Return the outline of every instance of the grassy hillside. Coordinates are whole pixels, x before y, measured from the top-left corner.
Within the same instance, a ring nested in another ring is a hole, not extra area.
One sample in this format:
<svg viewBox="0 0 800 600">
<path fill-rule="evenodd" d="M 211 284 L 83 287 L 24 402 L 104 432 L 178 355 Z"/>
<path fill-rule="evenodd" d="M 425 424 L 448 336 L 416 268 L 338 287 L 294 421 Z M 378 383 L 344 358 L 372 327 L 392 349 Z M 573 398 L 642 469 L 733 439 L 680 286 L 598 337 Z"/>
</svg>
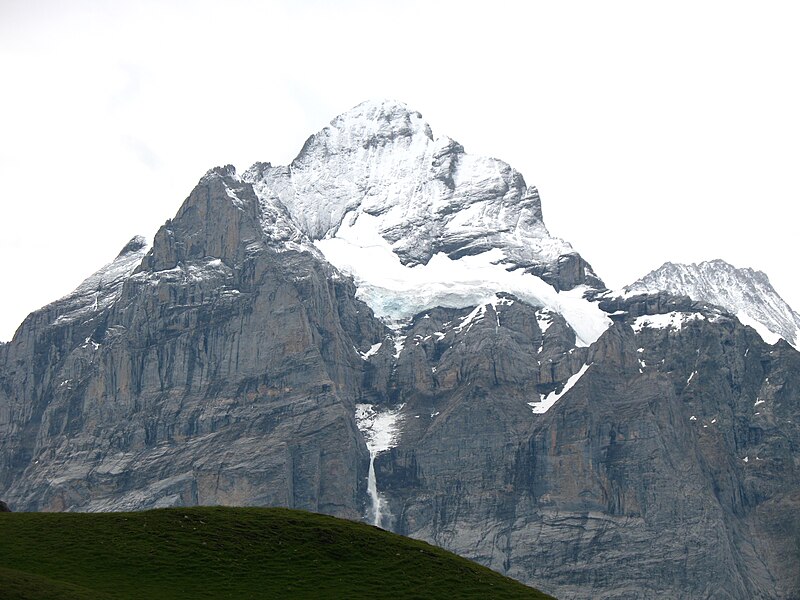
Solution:
<svg viewBox="0 0 800 600">
<path fill-rule="evenodd" d="M 266 598 L 393 598 L 550 598 L 495 572 L 440 549 L 369 526 L 316 514 L 284 509 L 201 507 L 129 513 L 80 514 L 74 513 L 0 513 L 0 599 L 60 599 L 69 600 L 115 598 L 121 599 Z"/>
</svg>

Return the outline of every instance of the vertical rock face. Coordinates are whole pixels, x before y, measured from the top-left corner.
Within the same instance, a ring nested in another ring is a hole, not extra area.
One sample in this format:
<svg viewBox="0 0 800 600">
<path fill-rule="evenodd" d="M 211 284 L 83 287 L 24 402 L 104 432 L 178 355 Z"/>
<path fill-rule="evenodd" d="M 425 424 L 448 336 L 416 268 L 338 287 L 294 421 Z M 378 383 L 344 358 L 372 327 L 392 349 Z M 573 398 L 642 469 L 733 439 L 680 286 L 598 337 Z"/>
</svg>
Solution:
<svg viewBox="0 0 800 600">
<path fill-rule="evenodd" d="M 139 237 L 68 296 L 29 315 L 9 344 L 0 344 L 0 495 L 16 510 L 121 510 L 192 504 L 280 505 L 365 519 L 448 548 L 563 598 L 790 598 L 800 597 L 800 354 L 784 341 L 769 345 L 722 301 L 654 284 L 613 297 L 570 245 L 546 233 L 538 193 L 502 161 L 470 157 L 455 141 L 434 135 L 421 116 L 396 102 L 362 104 L 311 138 L 289 167 L 257 163 L 240 178 L 230 166 L 209 171 L 149 246 Z"/>
<path fill-rule="evenodd" d="M 798 592 L 797 503 L 800 498 L 796 450 L 800 435 L 797 424 L 800 363 L 797 353 L 786 344 L 770 347 L 730 317 L 711 311 L 669 317 L 679 326 L 659 327 L 659 314 L 648 327 L 646 316 L 616 323 L 589 349 L 569 349 L 569 338 L 556 338 L 555 324 L 544 334 L 544 352 L 538 352 L 539 333 L 524 330 L 536 322 L 523 303 L 499 309 L 499 327 L 492 315 L 448 341 L 442 356 L 431 339 L 405 349 L 398 360 L 397 377 L 412 362 L 414 375 L 436 369 L 427 386 L 403 386 L 406 422 L 401 442 L 376 460 L 378 479 L 396 517 L 395 528 L 402 533 L 431 540 L 517 578 L 540 585 L 557 597 L 578 598 L 791 598 Z M 530 399 L 548 395 L 582 372 L 567 392 L 545 414 L 532 414 Z M 448 368 L 454 363 L 460 366 L 455 377 Z M 436 327 L 427 321 L 414 327 Z"/>
<path fill-rule="evenodd" d="M 382 330 L 366 306 L 353 299 L 353 286 L 321 261 L 317 252 L 265 239 L 260 225 L 261 211 L 251 187 L 219 169 L 205 176 L 174 218 L 157 232 L 152 248 L 118 288 L 113 302 L 74 308 L 83 299 L 68 297 L 32 315 L 7 347 L 2 377 L 3 485 L 14 504 L 25 510 L 117 510 L 181 504 L 260 504 L 294 506 L 356 518 L 361 515 L 366 453 L 352 417 L 354 400 L 359 393 L 361 359 L 354 348 L 381 336 Z"/>
</svg>

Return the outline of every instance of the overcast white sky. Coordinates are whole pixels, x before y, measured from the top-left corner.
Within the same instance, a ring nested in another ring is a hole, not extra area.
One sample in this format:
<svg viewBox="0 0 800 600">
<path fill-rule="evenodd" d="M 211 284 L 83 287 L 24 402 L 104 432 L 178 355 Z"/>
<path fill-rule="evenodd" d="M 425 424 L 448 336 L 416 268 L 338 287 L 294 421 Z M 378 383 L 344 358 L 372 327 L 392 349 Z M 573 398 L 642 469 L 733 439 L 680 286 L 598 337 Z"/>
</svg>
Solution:
<svg viewBox="0 0 800 600">
<path fill-rule="evenodd" d="M 800 153 L 800 11 L 793 2 L 569 2 L 517 2 L 287 1 L 269 2 L 1 0 L 0 11 L 0 340 L 8 340 L 27 313 L 61 296 L 114 256 L 135 233 L 151 236 L 177 209 L 207 168 L 232 162 L 240 171 L 259 159 L 285 165 L 296 155 L 306 138 L 340 113 L 368 98 L 396 98 L 420 111 L 435 131 L 460 141 L 468 152 L 502 157 L 539 188 L 548 229 L 572 243 L 610 287 L 621 287 L 668 260 L 693 262 L 716 258 L 764 270 L 785 299 L 800 310 L 800 282 L 795 275 Z"/>
</svg>

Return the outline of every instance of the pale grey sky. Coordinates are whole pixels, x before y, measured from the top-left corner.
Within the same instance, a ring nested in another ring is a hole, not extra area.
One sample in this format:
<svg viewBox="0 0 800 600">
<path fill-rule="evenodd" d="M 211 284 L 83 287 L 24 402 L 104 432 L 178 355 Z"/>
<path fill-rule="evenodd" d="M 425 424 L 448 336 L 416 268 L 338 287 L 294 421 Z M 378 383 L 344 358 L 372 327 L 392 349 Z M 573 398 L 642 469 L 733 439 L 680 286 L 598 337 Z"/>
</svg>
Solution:
<svg viewBox="0 0 800 600">
<path fill-rule="evenodd" d="M 139 232 L 149 237 L 173 214 L 207 168 L 231 162 L 241 171 L 257 160 L 289 163 L 308 136 L 362 100 L 387 97 L 401 100 L 422 113 L 434 130 L 461 141 L 468 152 L 495 156 L 508 162 L 540 189 L 546 225 L 588 259 L 610 287 L 621 287 L 668 260 L 692 262 L 715 258 L 764 270 L 787 301 L 800 309 L 800 283 L 795 275 L 798 191 L 795 178 L 800 162 L 800 35 L 800 10 L 792 2 L 504 2 L 298 1 L 268 2 L 3 0 L 0 4 L 0 257 L 0 340 L 8 340 L 27 313 L 69 292 L 86 276 L 114 257 L 128 239 Z"/>
</svg>

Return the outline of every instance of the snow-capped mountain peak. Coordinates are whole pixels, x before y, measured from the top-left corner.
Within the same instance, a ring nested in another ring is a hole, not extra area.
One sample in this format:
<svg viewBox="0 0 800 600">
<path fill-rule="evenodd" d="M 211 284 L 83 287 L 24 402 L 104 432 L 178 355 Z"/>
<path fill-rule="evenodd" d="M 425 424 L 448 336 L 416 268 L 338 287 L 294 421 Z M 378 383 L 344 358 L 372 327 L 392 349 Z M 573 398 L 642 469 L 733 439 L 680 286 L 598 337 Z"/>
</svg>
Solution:
<svg viewBox="0 0 800 600">
<path fill-rule="evenodd" d="M 352 142 L 377 145 L 384 141 L 390 142 L 399 137 L 411 137 L 422 135 L 433 141 L 433 136 L 430 125 L 425 121 L 420 113 L 412 110 L 405 104 L 401 102 L 389 99 L 377 101 L 366 101 L 333 119 L 329 128 L 322 130 L 328 134 L 342 136 L 346 145 L 353 146 Z"/>
<path fill-rule="evenodd" d="M 244 174 L 243 179 L 263 186 L 259 193 L 273 192 L 305 233 L 312 239 L 333 238 L 347 216 L 351 225 L 365 214 L 373 218 L 377 233 L 389 243 L 404 265 L 426 264 L 438 251 L 453 257 L 478 254 L 494 248 L 502 248 L 510 265 L 524 268 L 554 264 L 563 255 L 575 253 L 566 241 L 550 236 L 543 222 L 539 194 L 535 188 L 527 186 L 521 174 L 504 162 L 497 159 L 468 155 L 462 146 L 447 136 L 436 136 L 421 115 L 398 101 L 364 102 L 332 120 L 330 125 L 308 139 L 298 156 L 288 167 L 252 168 Z"/>
<path fill-rule="evenodd" d="M 535 187 L 527 186 L 521 174 L 501 160 L 467 154 L 461 144 L 446 136 L 436 135 L 421 114 L 396 101 L 365 102 L 332 120 L 330 125 L 309 138 L 294 161 L 284 168 L 259 162 L 242 175 L 242 181 L 251 183 L 263 206 L 282 206 L 302 232 L 310 238 L 334 266 L 354 277 L 361 296 L 379 316 L 402 318 L 437 305 L 460 308 L 472 306 L 498 292 L 510 292 L 537 305 L 568 312 L 585 302 L 571 321 L 583 343 L 591 343 L 609 324 L 601 312 L 580 297 L 587 288 L 600 289 L 604 285 L 566 241 L 551 236 L 543 222 L 540 197 Z"/>
<path fill-rule="evenodd" d="M 668 262 L 622 290 L 619 294 L 627 297 L 664 291 L 678 295 L 685 295 L 695 300 L 718 305 L 735 315 L 742 323 L 754 327 L 766 342 L 775 343 L 780 337 L 796 347 L 800 344 L 800 317 L 776 292 L 765 273 L 749 268 L 739 268 L 719 259 L 694 264 L 679 264 Z"/>
</svg>

